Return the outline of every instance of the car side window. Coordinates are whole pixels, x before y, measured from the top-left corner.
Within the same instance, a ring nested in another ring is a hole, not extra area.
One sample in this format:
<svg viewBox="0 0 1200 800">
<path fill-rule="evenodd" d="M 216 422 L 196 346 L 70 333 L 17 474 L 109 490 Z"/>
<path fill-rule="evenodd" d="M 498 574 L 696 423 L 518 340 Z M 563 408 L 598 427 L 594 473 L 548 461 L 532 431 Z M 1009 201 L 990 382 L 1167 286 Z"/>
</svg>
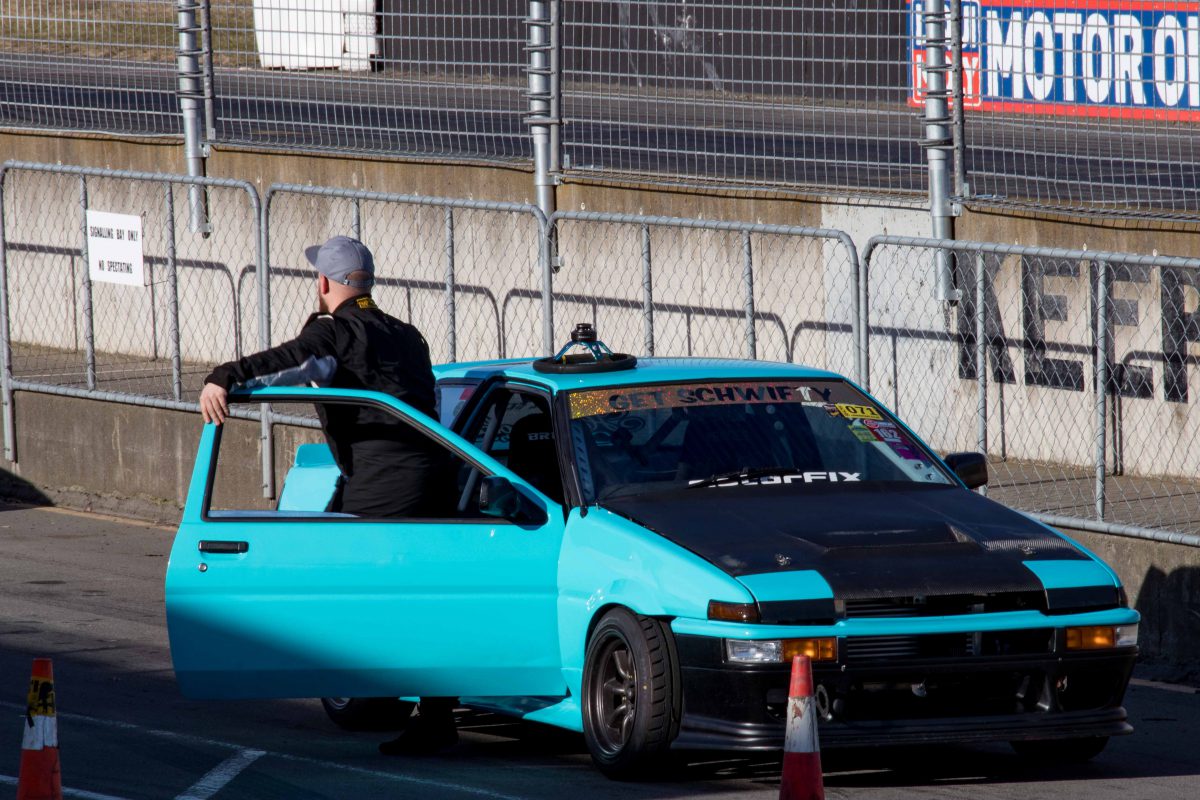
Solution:
<svg viewBox="0 0 1200 800">
<path fill-rule="evenodd" d="M 562 504 L 564 496 L 561 473 L 552 429 L 552 419 L 548 398 L 538 394 L 505 388 L 496 388 L 486 400 L 471 432 L 475 444 L 554 501 Z"/>
<path fill-rule="evenodd" d="M 322 403 L 317 411 L 340 448 L 336 454 L 320 430 L 284 424 L 277 426 L 276 501 L 261 499 L 260 458 L 256 445 L 258 424 L 228 419 L 211 455 L 215 462 L 209 484 L 208 517 L 216 519 L 228 518 L 283 519 L 312 518 L 335 522 L 356 519 L 386 519 L 455 520 L 480 518 L 477 496 L 459 504 L 463 486 L 459 477 L 476 468 L 443 442 L 426 436 L 418 427 L 402 417 L 375 404 L 349 403 Z M 287 406 L 276 405 L 276 414 L 287 413 Z M 346 482 L 345 472 L 354 476 L 352 482 Z"/>
</svg>

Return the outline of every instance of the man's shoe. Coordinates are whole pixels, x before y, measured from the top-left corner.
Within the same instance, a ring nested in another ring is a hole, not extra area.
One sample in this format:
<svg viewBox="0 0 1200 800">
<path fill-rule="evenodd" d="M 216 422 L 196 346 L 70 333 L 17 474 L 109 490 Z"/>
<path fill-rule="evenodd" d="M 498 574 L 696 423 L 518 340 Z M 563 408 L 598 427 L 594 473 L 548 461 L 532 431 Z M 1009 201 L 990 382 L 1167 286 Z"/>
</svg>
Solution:
<svg viewBox="0 0 1200 800">
<path fill-rule="evenodd" d="M 380 743 L 379 750 L 382 755 L 426 755 L 436 753 L 454 746 L 458 741 L 458 733 L 452 722 L 449 726 L 442 724 L 421 724 L 419 716 L 410 722 L 410 727 L 393 740 Z"/>
</svg>

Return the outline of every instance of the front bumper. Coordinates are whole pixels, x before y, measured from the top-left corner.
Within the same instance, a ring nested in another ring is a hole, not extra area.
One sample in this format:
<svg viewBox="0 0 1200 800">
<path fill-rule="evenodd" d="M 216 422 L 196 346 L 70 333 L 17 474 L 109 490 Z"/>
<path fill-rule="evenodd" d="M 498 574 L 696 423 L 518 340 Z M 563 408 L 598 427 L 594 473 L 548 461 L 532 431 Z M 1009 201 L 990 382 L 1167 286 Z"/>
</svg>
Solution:
<svg viewBox="0 0 1200 800">
<path fill-rule="evenodd" d="M 998 741 L 1114 736 L 1132 732 L 1122 702 L 1136 655 L 1136 647 L 1101 652 L 1024 654 L 929 658 L 865 658 L 814 667 L 814 684 L 819 715 L 819 737 L 823 747 Z M 684 706 L 681 730 L 674 746 L 682 749 L 777 750 L 782 748 L 790 666 L 732 664 L 725 662 L 722 638 L 677 634 Z"/>
</svg>

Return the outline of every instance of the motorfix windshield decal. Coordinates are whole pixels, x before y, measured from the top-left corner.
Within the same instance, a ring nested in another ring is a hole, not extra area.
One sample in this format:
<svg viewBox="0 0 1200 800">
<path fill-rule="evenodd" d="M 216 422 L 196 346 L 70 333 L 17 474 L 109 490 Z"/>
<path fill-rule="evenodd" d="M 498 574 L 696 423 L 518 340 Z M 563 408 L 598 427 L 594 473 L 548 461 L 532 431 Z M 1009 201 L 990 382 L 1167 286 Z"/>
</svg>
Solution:
<svg viewBox="0 0 1200 800">
<path fill-rule="evenodd" d="M 733 478 L 729 480 L 710 484 L 711 487 L 721 488 L 739 486 L 787 485 L 795 483 L 815 483 L 860 482 L 860 473 L 853 472 L 815 471 L 808 471 L 791 474 L 741 478 Z M 689 485 L 705 483 L 704 479 L 689 480 Z"/>
<path fill-rule="evenodd" d="M 785 383 L 716 383 L 647 387 L 641 386 L 580 392 L 571 394 L 570 406 L 572 419 L 611 413 L 639 410 L 680 408 L 701 406 L 794 403 L 829 395 L 830 388 L 803 386 Z"/>
</svg>

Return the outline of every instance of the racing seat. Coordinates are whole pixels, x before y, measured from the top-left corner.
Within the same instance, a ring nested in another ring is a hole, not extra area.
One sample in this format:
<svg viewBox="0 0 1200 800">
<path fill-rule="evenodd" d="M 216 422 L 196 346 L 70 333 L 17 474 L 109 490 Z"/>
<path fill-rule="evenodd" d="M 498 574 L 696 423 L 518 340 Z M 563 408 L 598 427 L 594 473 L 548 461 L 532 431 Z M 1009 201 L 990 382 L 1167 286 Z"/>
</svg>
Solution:
<svg viewBox="0 0 1200 800">
<path fill-rule="evenodd" d="M 510 433 L 507 467 L 555 502 L 561 504 L 563 500 L 562 477 L 551 427 L 551 419 L 548 412 L 539 410 L 519 419 L 514 423 Z"/>
</svg>

